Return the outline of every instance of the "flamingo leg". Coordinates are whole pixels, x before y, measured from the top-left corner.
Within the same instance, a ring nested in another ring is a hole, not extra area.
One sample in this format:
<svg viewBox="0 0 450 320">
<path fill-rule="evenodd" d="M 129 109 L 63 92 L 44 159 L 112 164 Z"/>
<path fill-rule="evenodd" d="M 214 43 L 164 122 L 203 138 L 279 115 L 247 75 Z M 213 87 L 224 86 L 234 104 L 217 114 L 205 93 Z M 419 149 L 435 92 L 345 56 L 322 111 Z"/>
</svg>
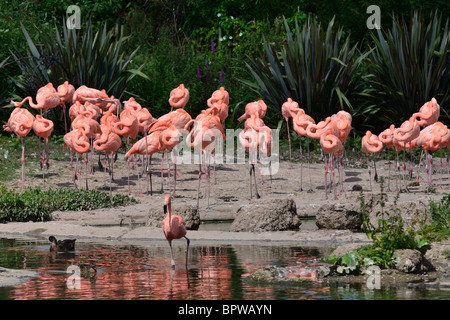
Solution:
<svg viewBox="0 0 450 320">
<path fill-rule="evenodd" d="M 336 190 L 335 177 L 334 162 L 333 155 L 330 154 L 329 157 L 330 167 L 332 176 L 333 192 L 334 197 L 335 201 L 337 199 Z"/>
<path fill-rule="evenodd" d="M 135 154 L 134 157 L 134 163 L 136 168 L 136 172 L 138 183 L 138 189 L 140 194 L 142 192 L 141 185 L 141 178 L 139 172 L 139 167 L 137 162 L 137 158 Z"/>
<path fill-rule="evenodd" d="M 186 256 L 186 270 L 188 267 L 188 256 L 190 241 L 185 235 L 184 237 L 187 241 Z"/>
<path fill-rule="evenodd" d="M 391 162 L 389 148 L 387 148 L 388 160 L 388 180 L 387 191 L 389 192 L 391 191 L 390 186 L 390 176 Z"/>
<path fill-rule="evenodd" d="M 131 195 L 130 186 L 130 158 L 129 156 L 127 160 L 128 176 L 128 195 Z M 126 140 L 126 149 L 129 150 L 129 137 L 127 137 Z"/>
<path fill-rule="evenodd" d="M 175 262 L 173 256 L 173 252 L 171 242 L 171 240 L 168 240 L 170 248 L 171 260 L 172 269 L 175 269 Z"/>
<path fill-rule="evenodd" d="M 309 175 L 310 188 L 309 188 L 308 192 L 313 192 L 312 185 L 311 167 L 310 164 L 310 156 L 309 141 L 309 137 L 307 137 L 307 159 Z"/>
<path fill-rule="evenodd" d="M 367 153 L 366 157 L 367 159 L 367 163 L 369 175 L 369 181 L 370 191 L 372 191 L 371 176 L 371 172 L 369 159 L 369 155 Z"/>
<path fill-rule="evenodd" d="M 303 157 L 302 148 L 301 139 L 301 135 L 299 135 L 300 145 L 300 189 L 297 191 L 302 192 L 303 190 L 302 186 L 303 178 Z"/>
<path fill-rule="evenodd" d="M 19 139 L 21 140 L 22 148 L 21 160 L 22 168 L 22 191 L 24 187 L 25 177 L 25 139 L 26 138 L 22 137 Z"/>
<path fill-rule="evenodd" d="M 288 135 L 289 151 L 289 156 L 290 164 L 289 169 L 293 169 L 294 167 L 292 163 L 291 148 L 291 139 L 289 125 L 289 118 L 286 118 L 287 131 Z M 301 149 L 301 145 L 300 143 L 300 147 Z"/>
<path fill-rule="evenodd" d="M 85 161 L 85 176 L 86 186 L 86 190 L 90 190 L 88 188 L 88 152 L 86 152 Z"/>
<path fill-rule="evenodd" d="M 163 151 L 162 155 L 160 168 L 161 180 L 161 190 L 160 188 L 161 195 L 164 191 L 163 190 L 163 183 L 164 179 L 163 174 L 163 169 L 164 157 L 165 151 Z"/>
<path fill-rule="evenodd" d="M 210 192 L 210 160 L 211 154 L 209 153 L 207 157 L 208 157 L 206 167 L 206 172 L 207 190 L 207 208 L 209 208 Z"/>
<path fill-rule="evenodd" d="M 403 148 L 403 161 L 402 165 L 403 175 L 403 182 L 405 190 L 405 192 L 408 192 L 406 181 L 406 171 L 405 154 L 405 148 Z"/>
<path fill-rule="evenodd" d="M 327 162 L 327 158 L 325 154 L 324 155 L 324 183 L 325 195 L 325 199 L 328 200 L 327 183 L 328 166 Z"/>
<path fill-rule="evenodd" d="M 202 170 L 201 167 L 201 163 L 199 163 L 199 167 L 198 182 L 197 199 L 197 210 L 199 207 L 199 196 L 201 181 Z"/>
<path fill-rule="evenodd" d="M 255 195 L 257 199 L 261 198 L 258 192 L 257 185 L 255 170 L 255 165 L 253 162 L 252 167 L 253 174 L 255 186 Z"/>
</svg>

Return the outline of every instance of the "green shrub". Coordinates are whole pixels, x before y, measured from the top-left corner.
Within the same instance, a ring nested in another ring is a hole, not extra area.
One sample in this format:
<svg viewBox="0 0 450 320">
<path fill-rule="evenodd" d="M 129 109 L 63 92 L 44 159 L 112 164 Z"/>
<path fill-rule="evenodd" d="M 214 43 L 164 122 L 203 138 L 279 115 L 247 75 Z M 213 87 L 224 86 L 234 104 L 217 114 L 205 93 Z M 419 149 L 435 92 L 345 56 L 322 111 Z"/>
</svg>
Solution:
<svg viewBox="0 0 450 320">
<path fill-rule="evenodd" d="M 334 26 L 333 18 L 325 28 L 311 15 L 301 28 L 296 22 L 293 32 L 285 20 L 285 26 L 287 35 L 286 44 L 275 48 L 268 41 L 264 41 L 265 51 L 265 59 L 248 58 L 248 67 L 256 82 L 243 81 L 249 88 L 259 92 L 266 101 L 274 114 L 281 118 L 280 107 L 289 97 L 298 102 L 305 111 L 317 121 L 324 119 L 342 109 L 354 109 L 349 99 L 351 95 L 355 94 L 356 84 L 354 76 L 365 55 L 359 55 L 355 46 L 350 46 L 350 36 L 345 37 L 343 30 Z"/>
<path fill-rule="evenodd" d="M 137 203 L 136 199 L 123 195 L 118 194 L 113 196 L 93 190 L 83 190 L 85 189 L 76 190 L 67 188 L 42 190 L 39 187 L 26 189 L 23 193 L 18 193 L 12 190 L 8 190 L 3 184 L 0 188 L 0 223 L 15 221 L 21 222 L 32 221 L 47 221 L 51 219 L 51 213 L 56 210 L 64 211 L 69 210 L 75 211 L 88 210 L 100 208 L 107 208 Z"/>
<path fill-rule="evenodd" d="M 448 58 L 450 51 L 450 38 L 449 19 L 435 12 L 430 16 L 430 21 L 427 25 L 424 15 L 416 11 L 407 22 L 403 17 L 393 16 L 391 28 L 384 31 L 380 29 L 371 34 L 374 45 L 370 55 L 368 84 L 371 88 L 366 98 L 375 106 L 376 112 L 372 112 L 380 128 L 380 121 L 388 125 L 393 123 L 397 125 L 406 120 L 425 103 L 435 97 L 441 106 L 447 106 L 450 102 L 450 83 Z M 450 118 L 446 107 L 441 107 L 441 119 Z"/>
</svg>

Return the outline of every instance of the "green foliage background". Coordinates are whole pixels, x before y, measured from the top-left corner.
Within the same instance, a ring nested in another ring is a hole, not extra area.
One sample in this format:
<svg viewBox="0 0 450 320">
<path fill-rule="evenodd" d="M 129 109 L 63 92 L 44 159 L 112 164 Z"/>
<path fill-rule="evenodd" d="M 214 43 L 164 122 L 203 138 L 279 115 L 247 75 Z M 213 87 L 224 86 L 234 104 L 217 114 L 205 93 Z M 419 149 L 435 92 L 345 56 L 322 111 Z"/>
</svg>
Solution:
<svg viewBox="0 0 450 320">
<path fill-rule="evenodd" d="M 264 52 L 263 37 L 270 43 L 281 45 L 286 41 L 286 32 L 282 22 L 284 17 L 292 29 L 296 18 L 301 25 L 311 12 L 325 25 L 335 16 L 335 24 L 343 28 L 344 35 L 351 34 L 351 42 L 361 51 L 368 49 L 371 38 L 365 23 L 369 15 L 365 12 L 369 5 L 376 4 L 381 8 L 382 28 L 391 27 L 391 13 L 410 19 L 412 10 L 421 9 L 426 18 L 437 7 L 444 18 L 448 17 L 450 12 L 450 2 L 446 0 L 428 1 L 411 0 L 391 1 L 383 0 L 374 2 L 370 0 L 315 0 L 281 1 L 261 0 L 248 1 L 232 0 L 181 0 L 108 0 L 96 1 L 50 0 L 46 1 L 28 0 L 0 1 L 0 63 L 10 56 L 11 50 L 25 54 L 26 45 L 24 36 L 20 28 L 21 22 L 35 41 L 39 38 L 36 30 L 46 33 L 55 25 L 61 26 L 69 5 L 77 5 L 81 8 L 82 28 L 90 18 L 95 31 L 100 30 L 106 22 L 110 28 L 118 23 L 124 26 L 130 38 L 126 51 L 129 55 L 139 46 L 138 52 L 131 63 L 131 68 L 138 68 L 143 65 L 141 71 L 150 78 L 135 77 L 127 86 L 128 94 L 134 96 L 157 117 L 167 112 L 169 91 L 183 82 L 189 89 L 191 98 L 186 110 L 195 114 L 205 108 L 206 100 L 213 91 L 223 84 L 230 93 L 230 116 L 227 120 L 227 127 L 237 126 L 236 118 L 243 112 L 246 103 L 260 98 L 255 92 L 242 85 L 237 79 L 254 81 L 245 66 L 246 57 L 259 58 Z M 0 106 L 6 106 L 13 95 L 23 97 L 24 93 L 12 81 L 20 76 L 20 70 L 11 57 L 6 62 L 6 66 L 0 69 Z M 268 114 L 265 119 L 269 125 L 276 125 L 279 120 L 279 114 Z M 377 119 L 364 116 L 364 126 L 377 128 Z M 1 108 L 0 113 L 1 124 L 5 124 L 11 108 Z M 362 65 L 362 75 L 367 66 Z"/>
</svg>

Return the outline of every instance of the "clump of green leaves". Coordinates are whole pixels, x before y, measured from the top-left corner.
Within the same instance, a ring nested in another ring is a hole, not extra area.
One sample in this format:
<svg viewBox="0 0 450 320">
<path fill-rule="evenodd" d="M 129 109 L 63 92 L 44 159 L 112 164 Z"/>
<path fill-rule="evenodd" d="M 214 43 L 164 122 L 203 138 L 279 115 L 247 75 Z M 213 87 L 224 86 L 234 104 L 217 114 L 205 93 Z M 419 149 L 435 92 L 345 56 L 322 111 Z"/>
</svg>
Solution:
<svg viewBox="0 0 450 320">
<path fill-rule="evenodd" d="M 88 210 L 100 208 L 107 208 L 127 205 L 139 202 L 134 198 L 119 194 L 111 196 L 105 193 L 94 190 L 75 190 L 67 188 L 42 190 L 39 187 L 26 189 L 23 193 L 18 193 L 13 190 L 9 190 L 4 186 L 0 186 L 0 223 L 15 221 L 19 222 L 34 221 L 47 221 L 51 219 L 51 213 L 56 210 L 64 211 L 69 210 L 75 211 Z"/>
<path fill-rule="evenodd" d="M 385 210 L 385 204 L 384 200 L 386 195 L 383 191 L 383 181 L 381 181 L 381 200 L 380 202 L 381 210 L 376 213 L 377 220 L 377 224 L 373 224 L 370 220 L 370 206 L 366 203 L 363 192 L 360 193 L 361 211 L 363 218 L 363 230 L 372 243 L 347 253 L 341 257 L 333 254 L 325 258 L 324 261 L 333 265 L 332 269 L 339 274 L 359 273 L 364 269 L 371 265 L 376 265 L 382 268 L 392 268 L 394 265 L 394 251 L 400 249 L 411 249 L 418 250 L 424 254 L 431 247 L 430 242 L 443 239 L 450 234 L 450 194 L 448 194 L 439 202 L 430 201 L 430 207 L 432 223 L 428 224 L 426 220 L 418 221 L 419 228 L 412 228 L 416 225 L 408 225 L 402 217 L 400 213 L 400 209 L 396 207 L 399 195 L 395 196 L 393 209 L 389 210 Z"/>
<path fill-rule="evenodd" d="M 450 236 L 450 194 L 444 194 L 443 198 L 439 201 L 430 200 L 429 204 L 431 220 L 430 224 L 423 225 L 420 230 L 419 233 L 422 237 L 427 239 L 430 241 L 439 241 L 444 239 Z"/>
</svg>

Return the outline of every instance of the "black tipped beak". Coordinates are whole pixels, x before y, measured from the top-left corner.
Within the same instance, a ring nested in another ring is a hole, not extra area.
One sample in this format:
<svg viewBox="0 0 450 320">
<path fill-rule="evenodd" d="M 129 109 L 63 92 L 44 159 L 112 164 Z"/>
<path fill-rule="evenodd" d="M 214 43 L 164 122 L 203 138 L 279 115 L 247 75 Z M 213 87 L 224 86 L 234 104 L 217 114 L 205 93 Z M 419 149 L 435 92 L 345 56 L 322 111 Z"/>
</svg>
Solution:
<svg viewBox="0 0 450 320">
<path fill-rule="evenodd" d="M 167 212 L 167 206 L 165 203 L 164 208 L 164 214 L 168 213 Z"/>
</svg>

